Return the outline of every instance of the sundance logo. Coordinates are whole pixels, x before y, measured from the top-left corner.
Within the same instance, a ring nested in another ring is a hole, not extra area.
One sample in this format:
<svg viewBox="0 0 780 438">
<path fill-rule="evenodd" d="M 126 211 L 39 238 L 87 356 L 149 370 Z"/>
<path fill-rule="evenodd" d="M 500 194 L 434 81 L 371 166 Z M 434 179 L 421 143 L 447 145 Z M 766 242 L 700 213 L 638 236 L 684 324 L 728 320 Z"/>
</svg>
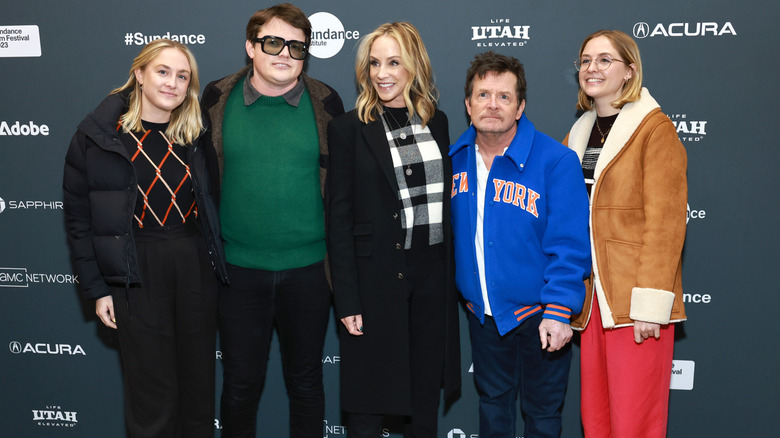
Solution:
<svg viewBox="0 0 780 438">
<path fill-rule="evenodd" d="M 317 12 L 309 17 L 312 27 L 312 33 L 309 51 L 313 57 L 323 59 L 330 58 L 338 54 L 344 45 L 346 40 L 356 40 L 360 38 L 359 32 L 352 30 L 345 30 L 344 26 L 338 17 L 328 12 Z"/>
<path fill-rule="evenodd" d="M 56 405 L 54 406 L 46 406 L 45 409 L 39 410 L 32 410 L 33 420 L 38 426 L 51 427 L 74 427 L 78 423 L 77 416 L 77 412 L 63 411 L 61 407 Z"/>
<path fill-rule="evenodd" d="M 41 47 L 39 27 L 36 25 L 17 25 L 15 26 L 0 26 L 0 58 L 5 57 L 41 57 Z"/>
<path fill-rule="evenodd" d="M 32 121 L 27 122 L 23 122 L 16 121 L 10 125 L 5 121 L 0 122 L 0 136 L 36 136 L 40 135 L 49 136 L 49 127 L 44 124 L 39 125 Z"/>
<path fill-rule="evenodd" d="M 695 362 L 688 360 L 673 360 L 670 387 L 673 390 L 692 390 L 694 385 Z"/>
<path fill-rule="evenodd" d="M 662 23 L 651 25 L 646 22 L 639 22 L 634 25 L 633 30 L 634 37 L 640 39 L 651 37 L 677 37 L 720 36 L 729 35 L 736 36 L 737 34 L 732 24 L 728 22 L 721 24 L 714 22 L 707 22 L 685 23 L 682 22 L 666 24 Z"/>
<path fill-rule="evenodd" d="M 697 220 L 698 219 L 705 219 L 706 215 L 706 211 L 702 209 L 691 209 L 690 204 L 687 204 L 686 223 L 687 225 L 691 219 Z"/>
<path fill-rule="evenodd" d="M 47 355 L 81 355 L 86 356 L 84 349 L 79 345 L 73 346 L 69 344 L 29 343 L 22 343 L 18 341 L 11 341 L 9 344 L 9 349 L 12 354 L 24 354 L 29 353 Z"/>
<path fill-rule="evenodd" d="M 687 293 L 683 293 L 683 302 L 687 304 L 688 303 L 701 304 L 710 304 L 712 300 L 712 295 L 705 293 L 689 293 L 685 292 Z"/>
</svg>

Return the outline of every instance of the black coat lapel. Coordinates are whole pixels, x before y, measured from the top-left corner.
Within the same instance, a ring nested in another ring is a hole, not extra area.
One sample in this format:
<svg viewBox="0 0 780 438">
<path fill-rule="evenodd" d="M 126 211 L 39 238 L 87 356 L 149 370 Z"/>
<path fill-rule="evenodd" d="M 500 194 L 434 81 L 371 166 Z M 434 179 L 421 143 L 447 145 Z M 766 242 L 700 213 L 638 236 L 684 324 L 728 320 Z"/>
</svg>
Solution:
<svg viewBox="0 0 780 438">
<path fill-rule="evenodd" d="M 394 191 L 398 192 L 399 188 L 395 173 L 389 146 L 383 124 L 381 120 L 376 120 L 362 127 L 362 132 L 364 137 L 370 148 L 373 152 L 378 162 L 381 169 L 388 181 Z"/>
</svg>

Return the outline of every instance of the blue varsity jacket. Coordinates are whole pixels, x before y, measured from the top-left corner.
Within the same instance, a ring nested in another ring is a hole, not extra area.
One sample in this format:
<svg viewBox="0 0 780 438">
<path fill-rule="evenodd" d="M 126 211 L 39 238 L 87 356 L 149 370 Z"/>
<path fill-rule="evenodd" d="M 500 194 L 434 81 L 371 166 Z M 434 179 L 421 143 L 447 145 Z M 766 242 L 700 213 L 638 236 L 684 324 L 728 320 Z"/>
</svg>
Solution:
<svg viewBox="0 0 780 438">
<path fill-rule="evenodd" d="M 569 324 L 571 315 L 581 311 L 585 294 L 584 280 L 591 273 L 591 257 L 588 229 L 588 199 L 577 154 L 538 130 L 523 114 L 518 122 L 517 133 L 503 156 L 495 156 L 489 173 L 485 196 L 483 231 L 484 241 L 485 276 L 492 315 L 501 335 L 511 331 L 527 318 L 540 312 L 546 317 Z M 484 324 L 484 308 L 474 246 L 477 209 L 477 182 L 475 149 L 476 129 L 471 125 L 450 149 L 453 167 L 451 214 L 455 242 L 456 284 L 467 302 L 467 306 Z"/>
</svg>

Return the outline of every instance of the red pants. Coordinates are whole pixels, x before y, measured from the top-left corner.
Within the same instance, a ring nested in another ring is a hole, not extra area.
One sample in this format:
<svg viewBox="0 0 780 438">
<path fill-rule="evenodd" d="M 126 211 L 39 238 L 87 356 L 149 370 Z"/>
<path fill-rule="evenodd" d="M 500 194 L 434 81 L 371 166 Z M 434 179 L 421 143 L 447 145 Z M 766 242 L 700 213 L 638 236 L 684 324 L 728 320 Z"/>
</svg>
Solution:
<svg viewBox="0 0 780 438">
<path fill-rule="evenodd" d="M 674 325 L 670 324 L 661 327 L 660 339 L 650 338 L 639 344 L 635 344 L 633 326 L 614 329 L 603 329 L 596 296 L 593 298 L 593 309 L 589 324 L 581 335 L 581 415 L 586 438 L 653 438 L 666 436 L 669 393 L 673 355 Z"/>
</svg>

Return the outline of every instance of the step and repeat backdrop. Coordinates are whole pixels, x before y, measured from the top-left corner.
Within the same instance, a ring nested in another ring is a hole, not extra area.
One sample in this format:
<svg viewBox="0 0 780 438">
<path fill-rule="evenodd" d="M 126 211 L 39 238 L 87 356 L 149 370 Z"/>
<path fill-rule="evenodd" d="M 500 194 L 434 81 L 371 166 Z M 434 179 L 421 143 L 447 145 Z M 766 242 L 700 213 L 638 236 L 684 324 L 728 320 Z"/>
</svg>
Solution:
<svg viewBox="0 0 780 438">
<path fill-rule="evenodd" d="M 530 0 L 444 1 L 398 0 L 388 3 L 352 0 L 296 1 L 310 18 L 315 30 L 306 72 L 338 89 L 348 110 L 356 98 L 353 64 L 359 38 L 386 21 L 408 20 L 419 28 L 431 57 L 440 94 L 439 107 L 449 115 L 451 139 L 467 128 L 463 89 L 466 70 L 475 53 L 492 50 L 517 57 L 525 64 L 528 86 L 526 113 L 539 129 L 561 140 L 576 118 L 577 79 L 573 61 L 585 35 L 602 28 L 619 29 L 635 37 L 643 57 L 645 83 L 675 125 L 688 154 L 689 202 L 683 278 L 688 321 L 679 326 L 675 348 L 669 422 L 669 437 L 719 437 L 776 436 L 780 430 L 777 323 L 780 300 L 778 273 L 780 191 L 777 101 L 780 96 L 777 23 L 780 18 L 780 6 L 768 0 L 735 3 L 729 0 L 535 1 Z M 4 2 L 0 10 L 0 437 L 119 437 L 124 435 L 121 370 L 116 333 L 96 321 L 93 303 L 82 303 L 77 292 L 79 280 L 71 268 L 63 223 L 61 182 L 65 151 L 79 121 L 113 89 L 125 82 L 132 58 L 151 40 L 165 36 L 188 44 L 198 59 L 202 84 L 235 72 L 248 62 L 244 48 L 245 24 L 252 13 L 274 3 L 239 0 L 139 1 L 93 0 Z M 460 398 L 441 414 L 439 436 L 451 438 L 478 437 L 477 397 L 471 374 L 471 353 L 464 313 L 461 320 L 463 389 Z M 287 398 L 282 380 L 278 344 L 274 343 L 259 413 L 258 437 L 287 437 Z M 339 347 L 333 319 L 322 358 L 327 396 L 323 438 L 347 435 L 339 408 Z M 564 412 L 564 437 L 580 437 L 578 351 L 575 338 L 574 362 Z M 221 353 L 216 345 L 217 391 L 221 391 Z M 401 434 L 389 424 L 384 436 L 397 437 Z M 218 410 L 214 434 L 221 429 Z"/>
</svg>

